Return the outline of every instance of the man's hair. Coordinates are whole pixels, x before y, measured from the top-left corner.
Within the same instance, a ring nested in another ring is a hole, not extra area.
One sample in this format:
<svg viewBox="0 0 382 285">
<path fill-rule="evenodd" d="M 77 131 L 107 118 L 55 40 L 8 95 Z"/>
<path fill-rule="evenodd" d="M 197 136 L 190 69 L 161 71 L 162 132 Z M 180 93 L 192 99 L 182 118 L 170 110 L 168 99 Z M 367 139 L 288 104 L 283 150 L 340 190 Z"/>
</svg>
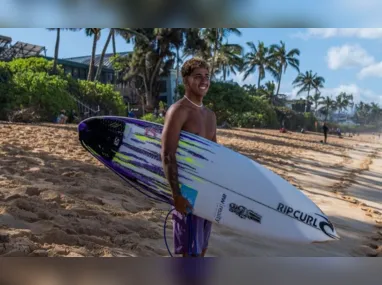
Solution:
<svg viewBox="0 0 382 285">
<path fill-rule="evenodd" d="M 209 66 L 207 62 L 205 60 L 198 58 L 194 58 L 187 60 L 183 65 L 181 69 L 181 74 L 183 79 L 187 76 L 191 75 L 191 74 L 195 69 L 200 68 L 204 68 L 208 70 L 209 70 Z"/>
</svg>

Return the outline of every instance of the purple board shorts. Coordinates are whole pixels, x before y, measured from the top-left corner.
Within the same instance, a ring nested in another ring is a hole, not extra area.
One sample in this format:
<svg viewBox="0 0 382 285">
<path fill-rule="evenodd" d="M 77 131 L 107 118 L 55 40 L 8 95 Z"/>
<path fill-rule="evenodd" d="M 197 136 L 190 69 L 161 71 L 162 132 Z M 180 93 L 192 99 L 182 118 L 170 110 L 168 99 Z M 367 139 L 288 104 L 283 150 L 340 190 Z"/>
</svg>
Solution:
<svg viewBox="0 0 382 285">
<path fill-rule="evenodd" d="M 194 215 L 184 215 L 175 210 L 174 210 L 172 215 L 173 225 L 174 250 L 176 255 L 177 254 L 200 255 L 203 250 L 207 249 L 210 235 L 212 227 L 212 223 L 209 221 Z"/>
</svg>

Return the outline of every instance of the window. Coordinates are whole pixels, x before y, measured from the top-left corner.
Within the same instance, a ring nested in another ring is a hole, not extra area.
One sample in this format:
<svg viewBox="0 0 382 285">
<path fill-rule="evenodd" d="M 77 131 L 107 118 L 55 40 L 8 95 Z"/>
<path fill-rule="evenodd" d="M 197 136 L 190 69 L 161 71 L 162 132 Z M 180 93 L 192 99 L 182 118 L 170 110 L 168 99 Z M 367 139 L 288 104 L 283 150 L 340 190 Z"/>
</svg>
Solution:
<svg viewBox="0 0 382 285">
<path fill-rule="evenodd" d="M 159 93 L 166 93 L 167 91 L 167 81 L 163 80 L 162 80 L 160 81 L 159 81 L 158 85 L 158 89 Z"/>
<path fill-rule="evenodd" d="M 80 79 L 86 79 L 87 77 L 86 70 L 81 68 L 79 71 L 80 75 L 79 76 Z"/>
<path fill-rule="evenodd" d="M 73 68 L 73 76 L 74 78 L 78 78 L 79 76 L 79 72 L 78 68 Z"/>
<path fill-rule="evenodd" d="M 69 66 L 65 66 L 64 69 L 64 73 L 67 74 L 72 74 L 72 68 Z"/>
</svg>

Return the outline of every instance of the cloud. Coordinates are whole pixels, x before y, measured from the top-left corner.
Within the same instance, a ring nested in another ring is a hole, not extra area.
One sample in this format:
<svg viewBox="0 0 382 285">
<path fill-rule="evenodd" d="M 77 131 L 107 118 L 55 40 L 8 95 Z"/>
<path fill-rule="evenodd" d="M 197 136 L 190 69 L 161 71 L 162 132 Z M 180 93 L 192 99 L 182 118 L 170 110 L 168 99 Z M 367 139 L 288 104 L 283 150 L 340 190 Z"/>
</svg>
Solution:
<svg viewBox="0 0 382 285">
<path fill-rule="evenodd" d="M 304 39 L 315 38 L 319 38 L 324 39 L 336 37 L 354 38 L 367 39 L 382 39 L 382 28 L 309 28 L 304 32 L 299 32 L 291 36 Z"/>
<path fill-rule="evenodd" d="M 244 80 L 243 81 L 244 73 L 239 73 L 237 72 L 235 76 L 235 74 L 231 74 L 231 76 L 229 76 L 241 86 L 248 84 L 248 85 L 253 84 L 257 86 L 258 80 L 257 74 L 255 73 L 254 75 L 253 73 L 248 75 L 248 77 Z"/>
<path fill-rule="evenodd" d="M 359 79 L 363 79 L 367 77 L 382 77 L 382 62 L 378 62 L 380 63 L 375 63 L 365 67 L 361 69 L 361 70 L 357 75 Z"/>
<path fill-rule="evenodd" d="M 342 92 L 346 92 L 348 94 L 353 94 L 354 102 L 358 104 L 361 100 L 366 103 L 374 102 L 382 105 L 382 94 L 378 94 L 370 89 L 366 89 L 362 88 L 355 84 L 344 84 L 334 88 L 325 88 L 321 89 L 321 96 L 325 97 L 328 96 L 334 98 Z M 293 88 L 292 91 L 288 93 L 291 94 L 291 98 L 305 98 L 306 94 L 301 94 L 300 96 L 296 96 L 297 90 Z"/>
<path fill-rule="evenodd" d="M 367 53 L 368 52 L 358 45 L 345 45 L 337 47 L 332 47 L 328 50 L 326 60 L 327 58 L 328 67 L 333 70 L 336 70 L 342 68 L 348 68 L 361 66 L 361 67 L 370 65 L 374 63 L 374 58 Z"/>
</svg>

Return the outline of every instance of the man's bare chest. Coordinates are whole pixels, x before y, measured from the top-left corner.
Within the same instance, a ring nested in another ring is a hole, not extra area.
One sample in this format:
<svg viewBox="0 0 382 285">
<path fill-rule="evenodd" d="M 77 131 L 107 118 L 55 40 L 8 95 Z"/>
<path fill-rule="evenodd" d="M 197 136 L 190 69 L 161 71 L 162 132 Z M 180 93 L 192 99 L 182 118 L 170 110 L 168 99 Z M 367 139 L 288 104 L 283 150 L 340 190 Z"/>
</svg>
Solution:
<svg viewBox="0 0 382 285">
<path fill-rule="evenodd" d="M 209 116 L 205 114 L 198 116 L 190 116 L 185 124 L 184 123 L 183 130 L 192 133 L 210 140 L 212 140 L 214 135 L 214 131 L 211 120 L 207 117 Z"/>
</svg>

